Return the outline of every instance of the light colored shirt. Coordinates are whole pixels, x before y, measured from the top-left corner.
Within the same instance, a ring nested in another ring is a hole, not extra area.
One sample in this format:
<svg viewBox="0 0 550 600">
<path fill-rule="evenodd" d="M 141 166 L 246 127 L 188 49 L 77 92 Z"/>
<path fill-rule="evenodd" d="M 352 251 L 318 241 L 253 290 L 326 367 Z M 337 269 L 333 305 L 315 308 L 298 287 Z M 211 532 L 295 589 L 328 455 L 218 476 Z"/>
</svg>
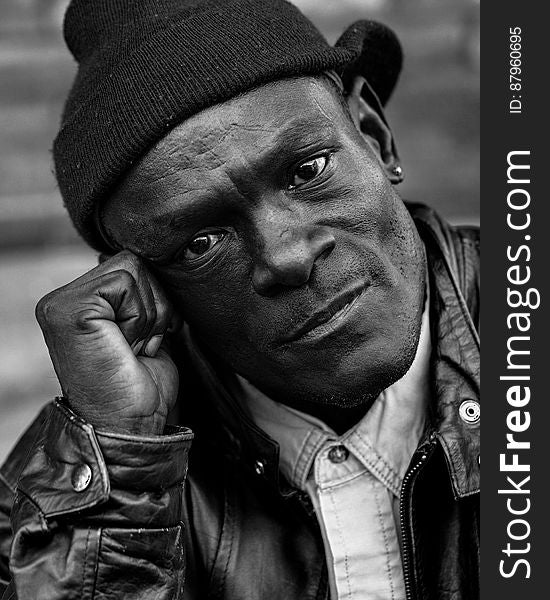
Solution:
<svg viewBox="0 0 550 600">
<path fill-rule="evenodd" d="M 429 359 L 431 350 L 427 301 L 419 341 L 414 361 L 408 372 L 398 381 L 384 391 L 359 423 L 341 437 L 317 418 L 273 401 L 247 381 L 241 378 L 246 406 L 256 424 L 280 444 L 280 469 L 290 483 L 310 496 L 322 532 L 327 560 L 332 600 L 404 600 L 405 590 L 400 545 L 399 499 L 403 478 L 424 430 L 429 392 Z"/>
</svg>

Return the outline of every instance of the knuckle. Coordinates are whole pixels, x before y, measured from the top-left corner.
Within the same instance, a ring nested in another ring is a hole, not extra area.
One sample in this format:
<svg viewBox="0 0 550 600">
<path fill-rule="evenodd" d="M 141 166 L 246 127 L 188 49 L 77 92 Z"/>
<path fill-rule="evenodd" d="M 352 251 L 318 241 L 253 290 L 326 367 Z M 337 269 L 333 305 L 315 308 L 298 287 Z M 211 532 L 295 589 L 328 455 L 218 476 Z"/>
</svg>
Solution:
<svg viewBox="0 0 550 600">
<path fill-rule="evenodd" d="M 135 280 L 131 272 L 123 268 L 119 269 L 108 274 L 113 280 L 117 282 L 123 287 L 127 289 L 133 289 L 136 284 Z"/>
<path fill-rule="evenodd" d="M 73 329 L 77 331 L 86 331 L 89 327 L 90 319 L 93 315 L 87 308 L 82 310 L 76 310 L 72 315 L 71 324 Z"/>
<path fill-rule="evenodd" d="M 43 327 L 49 324 L 57 321 L 59 317 L 59 313 L 58 309 L 59 305 L 59 297 L 57 292 L 51 292 L 39 300 L 35 308 L 35 316 L 40 326 Z"/>
<path fill-rule="evenodd" d="M 129 250 L 128 249 L 124 249 L 119 252 L 117 256 L 125 260 L 133 260 L 137 258 L 136 255 Z"/>
<path fill-rule="evenodd" d="M 122 267 L 131 272 L 139 272 L 141 268 L 141 261 L 136 255 L 131 252 L 127 250 L 124 250 L 118 255 L 119 259 L 119 263 Z"/>
</svg>

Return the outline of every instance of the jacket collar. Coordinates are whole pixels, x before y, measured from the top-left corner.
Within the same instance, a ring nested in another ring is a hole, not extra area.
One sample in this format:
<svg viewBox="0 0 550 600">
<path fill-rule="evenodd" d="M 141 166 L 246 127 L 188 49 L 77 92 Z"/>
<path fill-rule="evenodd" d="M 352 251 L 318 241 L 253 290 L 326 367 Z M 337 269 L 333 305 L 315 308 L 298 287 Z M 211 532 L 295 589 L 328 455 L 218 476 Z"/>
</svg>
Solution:
<svg viewBox="0 0 550 600">
<path fill-rule="evenodd" d="M 466 497 L 479 491 L 479 422 L 469 423 L 461 417 L 461 407 L 479 403 L 479 372 L 480 368 L 479 341 L 457 279 L 457 259 L 447 230 L 432 210 L 422 207 L 412 213 L 426 247 L 430 279 L 431 299 L 430 317 L 433 352 L 431 363 L 433 384 L 432 405 L 429 410 L 432 428 L 443 448 L 455 498 Z M 211 409 L 216 411 L 232 455 L 272 485 L 284 496 L 294 495 L 296 491 L 279 473 L 279 445 L 255 424 L 237 400 L 241 387 L 234 374 L 222 365 L 212 363 L 192 340 L 188 330 L 186 336 L 188 354 L 212 401 Z"/>
</svg>

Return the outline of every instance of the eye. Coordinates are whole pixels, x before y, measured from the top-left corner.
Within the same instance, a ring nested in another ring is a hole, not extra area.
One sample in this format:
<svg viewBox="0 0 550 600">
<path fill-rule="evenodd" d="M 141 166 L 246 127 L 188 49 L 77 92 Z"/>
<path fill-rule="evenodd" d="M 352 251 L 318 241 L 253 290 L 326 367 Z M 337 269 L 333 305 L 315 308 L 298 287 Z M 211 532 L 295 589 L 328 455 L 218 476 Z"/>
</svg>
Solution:
<svg viewBox="0 0 550 600">
<path fill-rule="evenodd" d="M 183 257 L 188 260 L 192 260 L 200 257 L 209 252 L 215 246 L 224 239 L 226 234 L 223 232 L 211 232 L 207 233 L 204 233 L 196 237 L 188 244 L 183 253 Z"/>
<path fill-rule="evenodd" d="M 325 170 L 328 160 L 328 156 L 319 156 L 300 164 L 294 171 L 291 183 L 289 187 L 294 188 L 304 184 L 312 180 L 319 175 Z"/>
</svg>

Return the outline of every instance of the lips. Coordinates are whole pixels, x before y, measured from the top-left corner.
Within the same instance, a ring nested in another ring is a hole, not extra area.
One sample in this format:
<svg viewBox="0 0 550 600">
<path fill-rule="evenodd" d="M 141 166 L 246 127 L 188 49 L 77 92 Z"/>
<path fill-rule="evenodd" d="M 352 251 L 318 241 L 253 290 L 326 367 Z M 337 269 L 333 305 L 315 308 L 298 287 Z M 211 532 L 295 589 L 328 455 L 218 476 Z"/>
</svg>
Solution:
<svg viewBox="0 0 550 600">
<path fill-rule="evenodd" d="M 299 340 L 299 339 L 315 335 L 317 333 L 321 334 L 332 325 L 336 325 L 351 309 L 355 302 L 368 286 L 364 281 L 353 285 L 315 312 L 305 321 L 283 338 L 283 343 L 287 343 Z"/>
</svg>

